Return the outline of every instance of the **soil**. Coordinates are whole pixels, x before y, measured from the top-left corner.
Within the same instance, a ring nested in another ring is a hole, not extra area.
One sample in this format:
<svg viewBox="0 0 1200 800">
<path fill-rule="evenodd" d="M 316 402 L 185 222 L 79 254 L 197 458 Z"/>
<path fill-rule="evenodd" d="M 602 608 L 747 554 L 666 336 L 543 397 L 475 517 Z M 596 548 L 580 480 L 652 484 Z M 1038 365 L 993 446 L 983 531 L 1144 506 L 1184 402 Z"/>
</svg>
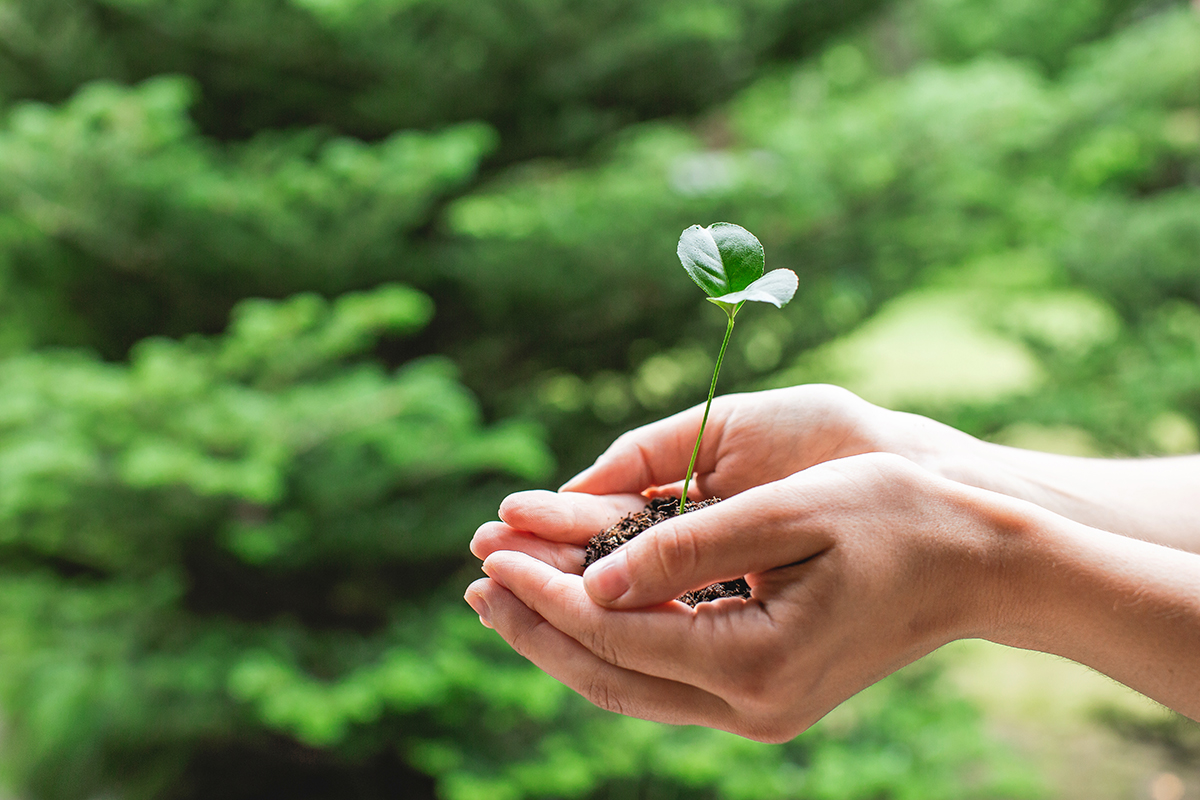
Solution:
<svg viewBox="0 0 1200 800">
<path fill-rule="evenodd" d="M 585 567 L 607 555 L 654 525 L 677 515 L 679 507 L 679 498 L 661 497 L 651 500 L 644 510 L 627 515 L 610 527 L 592 537 L 587 546 L 584 563 Z M 752 592 L 745 579 L 739 578 L 734 580 L 716 583 L 700 589 L 687 592 L 677 599 L 691 606 L 726 597 L 750 598 Z M 720 502 L 719 497 L 698 502 L 689 500 L 684 507 L 684 514 Z"/>
</svg>

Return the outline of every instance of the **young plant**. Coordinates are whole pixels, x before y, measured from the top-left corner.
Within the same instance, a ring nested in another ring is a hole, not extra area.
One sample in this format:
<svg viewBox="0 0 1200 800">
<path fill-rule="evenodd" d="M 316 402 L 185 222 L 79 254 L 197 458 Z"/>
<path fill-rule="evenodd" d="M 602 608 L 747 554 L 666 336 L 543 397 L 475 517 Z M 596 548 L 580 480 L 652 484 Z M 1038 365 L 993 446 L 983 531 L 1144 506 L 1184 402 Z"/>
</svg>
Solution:
<svg viewBox="0 0 1200 800">
<path fill-rule="evenodd" d="M 768 302 L 780 308 L 792 299 L 798 286 L 798 277 L 789 269 L 777 269 L 764 274 L 765 257 L 761 243 L 753 234 L 738 225 L 720 222 L 706 227 L 692 225 L 681 234 L 677 252 L 683 266 L 693 280 L 708 296 L 708 300 L 723 310 L 728 318 L 727 329 L 718 355 L 702 420 L 685 478 L 679 513 L 683 513 L 687 493 L 715 392 L 718 376 L 738 311 L 747 301 Z"/>
</svg>

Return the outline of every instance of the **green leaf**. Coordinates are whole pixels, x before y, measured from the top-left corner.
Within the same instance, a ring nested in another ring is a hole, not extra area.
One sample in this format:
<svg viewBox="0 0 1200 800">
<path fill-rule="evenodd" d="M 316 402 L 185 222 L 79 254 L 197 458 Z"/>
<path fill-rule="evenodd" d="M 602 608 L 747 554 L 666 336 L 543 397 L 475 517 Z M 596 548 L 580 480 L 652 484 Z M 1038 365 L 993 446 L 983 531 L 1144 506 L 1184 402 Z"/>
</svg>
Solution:
<svg viewBox="0 0 1200 800">
<path fill-rule="evenodd" d="M 747 301 L 768 302 L 780 308 L 791 300 L 798 287 L 798 276 L 790 269 L 776 269 L 766 274 L 742 290 L 718 297 L 708 298 L 713 302 L 723 306 L 734 305 Z"/>
<path fill-rule="evenodd" d="M 677 250 L 682 265 L 695 282 L 711 297 L 715 298 L 748 289 L 753 283 L 763 276 L 765 259 L 762 245 L 755 236 L 740 226 L 729 223 L 714 223 L 706 228 L 699 225 L 691 226 L 681 234 Z"/>
</svg>

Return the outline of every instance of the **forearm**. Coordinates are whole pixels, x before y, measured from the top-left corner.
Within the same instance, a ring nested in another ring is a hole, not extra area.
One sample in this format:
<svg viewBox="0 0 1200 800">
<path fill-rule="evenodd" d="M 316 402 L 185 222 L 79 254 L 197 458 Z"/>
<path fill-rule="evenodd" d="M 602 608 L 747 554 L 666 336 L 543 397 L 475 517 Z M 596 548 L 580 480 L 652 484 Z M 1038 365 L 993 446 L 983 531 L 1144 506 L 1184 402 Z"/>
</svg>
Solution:
<svg viewBox="0 0 1200 800">
<path fill-rule="evenodd" d="M 1084 458 L 1031 451 L 984 442 L 954 429 L 923 418 L 905 415 L 911 435 L 899 443 L 898 452 L 945 478 L 1028 501 L 1085 525 L 1188 551 L 1200 552 L 1200 456 L 1135 459 Z"/>
<path fill-rule="evenodd" d="M 1200 456 L 1136 460 L 1094 459 L 1046 454 L 983 443 L 982 458 L 993 467 L 989 478 L 981 478 L 980 484 L 990 481 L 998 485 L 983 487 L 1021 497 L 1088 526 L 1192 552 L 1200 551 Z"/>
<path fill-rule="evenodd" d="M 1060 655 L 1093 668 L 1187 716 L 1200 721 L 1200 556 L 1101 531 L 1037 510 L 1027 514 L 1026 523 L 1015 527 L 1006 537 L 997 564 L 998 592 L 987 638 L 1003 644 Z"/>
</svg>

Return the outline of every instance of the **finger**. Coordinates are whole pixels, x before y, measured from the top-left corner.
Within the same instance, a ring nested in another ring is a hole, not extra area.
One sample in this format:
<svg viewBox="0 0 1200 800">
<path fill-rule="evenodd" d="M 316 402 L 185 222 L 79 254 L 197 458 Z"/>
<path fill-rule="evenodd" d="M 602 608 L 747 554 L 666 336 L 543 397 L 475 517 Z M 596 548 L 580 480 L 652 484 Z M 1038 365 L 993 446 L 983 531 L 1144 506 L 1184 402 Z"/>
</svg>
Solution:
<svg viewBox="0 0 1200 800">
<path fill-rule="evenodd" d="M 645 508 L 645 499 L 635 494 L 598 496 L 573 492 L 555 492 L 535 490 L 510 494 L 502 503 L 499 510 L 500 518 L 511 527 L 552 541 L 583 544 L 592 536 L 610 526 L 626 514 Z"/>
<path fill-rule="evenodd" d="M 466 598 L 487 626 L 495 629 L 516 651 L 553 677 L 574 690 L 599 707 L 621 714 L 671 724 L 694 724 L 735 731 L 736 715 L 727 703 L 714 695 L 687 684 L 655 677 L 618 667 L 604 661 L 571 637 L 558 630 L 509 591 L 490 579 L 480 579 L 467 588 Z"/>
<path fill-rule="evenodd" d="M 602 495 L 624 493 L 639 493 L 649 487 L 681 482 L 684 478 L 703 416 L 703 406 L 698 406 L 623 434 L 601 455 L 593 465 L 566 482 L 560 490 Z M 725 398 L 718 398 L 713 404 L 695 469 L 701 473 L 713 470 L 723 425 Z"/>
<path fill-rule="evenodd" d="M 678 499 L 683 491 L 683 481 L 677 481 L 666 485 L 648 487 L 639 494 L 648 499 L 654 499 L 664 497 L 672 497 Z M 688 500 L 701 500 L 709 496 L 704 491 L 703 486 L 706 475 L 696 475 L 689 485 L 688 490 Z"/>
<path fill-rule="evenodd" d="M 583 576 L 585 589 L 596 602 L 614 608 L 638 608 L 662 603 L 693 589 L 803 561 L 826 549 L 833 542 L 826 525 L 813 525 L 810 512 L 817 507 L 831 481 L 816 467 L 791 478 L 751 489 L 715 505 L 681 515 L 655 525 L 609 555 L 587 568 Z"/>
<path fill-rule="evenodd" d="M 521 552 L 538 559 L 561 571 L 581 574 L 583 569 L 585 548 L 581 546 L 551 541 L 513 528 L 501 522 L 487 522 L 476 531 L 470 546 L 471 552 L 482 560 L 497 551 L 512 551 Z"/>
<path fill-rule="evenodd" d="M 692 608 L 676 601 L 632 612 L 608 610 L 594 603 L 587 595 L 578 576 L 565 574 L 517 552 L 499 552 L 486 559 L 483 569 L 556 629 L 568 635 L 607 663 L 654 677 L 685 683 L 720 695 L 737 677 L 738 657 L 753 650 L 752 641 L 765 638 L 765 616 L 760 605 L 737 598 Z"/>
</svg>

